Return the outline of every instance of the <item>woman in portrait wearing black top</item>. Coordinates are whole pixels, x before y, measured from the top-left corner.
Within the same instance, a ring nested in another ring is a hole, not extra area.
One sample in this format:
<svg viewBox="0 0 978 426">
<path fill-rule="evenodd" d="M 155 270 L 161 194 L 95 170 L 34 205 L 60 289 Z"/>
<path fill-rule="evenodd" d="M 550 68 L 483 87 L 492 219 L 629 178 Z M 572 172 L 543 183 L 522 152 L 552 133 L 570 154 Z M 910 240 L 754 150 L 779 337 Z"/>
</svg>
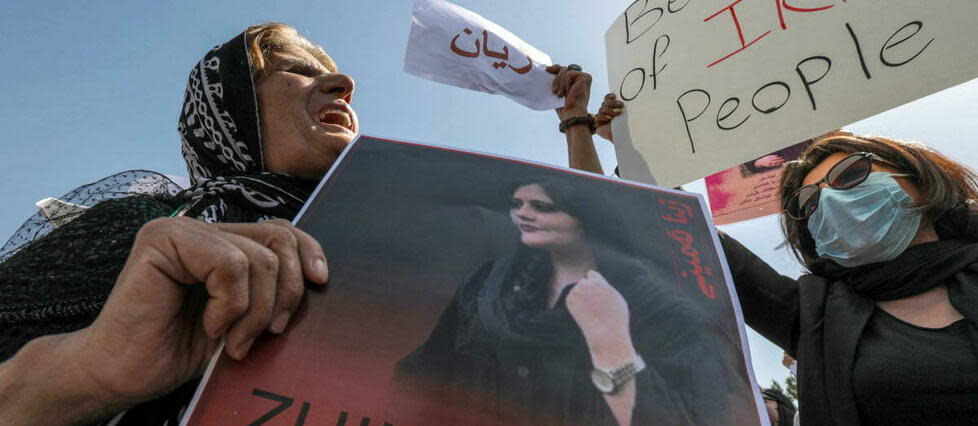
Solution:
<svg viewBox="0 0 978 426">
<path fill-rule="evenodd" d="M 422 389 L 439 394 L 439 401 L 469 397 L 464 406 L 486 413 L 487 423 L 526 424 L 735 424 L 744 417 L 729 412 L 738 385 L 748 386 L 745 377 L 733 384 L 721 380 L 735 370 L 736 355 L 725 357 L 731 365 L 716 361 L 718 349 L 705 347 L 718 332 L 695 316 L 695 308 L 676 295 L 669 284 L 656 281 L 640 263 L 628 257 L 630 252 L 623 228 L 606 210 L 597 194 L 586 193 L 585 186 L 551 178 L 529 179 L 512 186 L 510 216 L 520 233 L 520 243 L 511 257 L 497 258 L 477 270 L 457 292 L 424 345 L 398 363 L 394 379 L 404 391 Z M 676 329 L 680 326 L 698 333 L 682 333 Z"/>
</svg>

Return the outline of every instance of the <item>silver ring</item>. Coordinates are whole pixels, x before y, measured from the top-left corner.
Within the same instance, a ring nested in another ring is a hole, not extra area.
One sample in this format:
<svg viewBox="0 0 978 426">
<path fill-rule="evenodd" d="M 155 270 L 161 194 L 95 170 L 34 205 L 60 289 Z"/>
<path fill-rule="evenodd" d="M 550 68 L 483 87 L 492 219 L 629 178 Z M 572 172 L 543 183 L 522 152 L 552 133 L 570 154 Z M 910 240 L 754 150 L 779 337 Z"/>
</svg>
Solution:
<svg viewBox="0 0 978 426">
<path fill-rule="evenodd" d="M 582 67 L 579 65 L 575 64 L 571 64 L 566 67 L 569 70 L 578 71 L 578 72 L 582 71 Z"/>
</svg>

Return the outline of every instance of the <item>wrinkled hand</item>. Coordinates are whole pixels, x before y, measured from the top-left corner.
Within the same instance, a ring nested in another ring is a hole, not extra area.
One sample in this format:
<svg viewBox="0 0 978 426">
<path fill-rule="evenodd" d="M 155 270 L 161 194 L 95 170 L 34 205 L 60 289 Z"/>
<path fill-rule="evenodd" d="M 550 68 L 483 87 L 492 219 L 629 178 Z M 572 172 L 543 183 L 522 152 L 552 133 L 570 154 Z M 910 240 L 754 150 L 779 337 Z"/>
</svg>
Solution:
<svg viewBox="0 0 978 426">
<path fill-rule="evenodd" d="M 767 155 L 756 160 L 754 162 L 755 167 L 766 168 L 773 168 L 781 166 L 784 162 L 784 159 L 780 155 L 770 154 L 772 155 Z"/>
<path fill-rule="evenodd" d="M 552 92 L 559 97 L 565 98 L 565 102 L 564 106 L 556 109 L 557 115 L 561 121 L 577 116 L 585 116 L 589 114 L 587 110 L 590 94 L 590 88 L 592 79 L 591 75 L 585 72 L 572 70 L 557 64 L 546 67 L 547 72 L 555 75 L 552 85 Z"/>
<path fill-rule="evenodd" d="M 624 104 L 622 101 L 617 100 L 615 93 L 607 93 L 597 114 L 595 114 L 595 120 L 597 127 L 596 133 L 603 138 L 613 142 L 612 130 L 610 125 L 614 118 L 621 115 Z"/>
<path fill-rule="evenodd" d="M 566 299 L 567 307 L 586 339 L 596 365 L 606 364 L 610 366 L 621 365 L 632 360 L 634 355 L 629 327 L 629 308 L 623 296 L 597 271 L 591 270 L 574 287 L 569 293 Z M 598 358 L 603 358 L 601 363 Z"/>
<path fill-rule="evenodd" d="M 321 285 L 329 279 L 324 254 L 317 241 L 285 220 L 275 220 L 257 224 L 209 224 L 186 218 L 164 218 L 149 222 L 138 232 L 133 248 L 105 306 L 92 325 L 79 331 L 76 366 L 81 374 L 86 374 L 95 386 L 93 392 L 116 405 L 128 406 L 164 393 L 201 374 L 224 336 L 226 353 L 235 359 L 244 358 L 257 336 L 266 330 L 281 334 L 298 306 L 304 291 L 304 277 Z"/>
</svg>

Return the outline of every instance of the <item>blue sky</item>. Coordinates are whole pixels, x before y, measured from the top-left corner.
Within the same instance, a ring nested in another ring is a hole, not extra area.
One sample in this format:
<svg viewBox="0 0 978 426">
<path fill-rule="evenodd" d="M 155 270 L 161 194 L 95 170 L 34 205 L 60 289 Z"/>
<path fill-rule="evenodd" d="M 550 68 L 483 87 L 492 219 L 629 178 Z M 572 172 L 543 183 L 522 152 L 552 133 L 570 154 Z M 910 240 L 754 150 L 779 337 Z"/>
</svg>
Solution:
<svg viewBox="0 0 978 426">
<path fill-rule="evenodd" d="M 0 198 L 5 202 L 0 214 L 0 239 L 5 240 L 34 210 L 34 202 L 45 197 L 58 196 L 78 186 L 116 172 L 133 168 L 186 176 L 175 127 L 189 69 L 203 53 L 252 24 L 278 20 L 293 25 L 313 41 L 320 43 L 358 84 L 354 102 L 365 134 L 440 144 L 566 165 L 566 147 L 554 113 L 530 111 L 504 98 L 436 84 L 401 72 L 411 15 L 411 0 L 320 1 L 281 1 L 151 2 L 145 1 L 9 2 L 0 16 L 0 88 L 4 101 L 0 105 Z M 594 75 L 592 111 L 607 88 L 603 37 L 605 30 L 630 1 L 458 0 L 458 4 L 495 21 L 563 64 L 578 63 Z M 978 164 L 973 140 L 978 134 L 978 85 L 974 81 L 850 126 L 851 130 L 922 140 L 973 166 Z M 773 218 L 769 217 L 726 227 L 731 233 L 787 274 L 798 274 L 797 266 L 775 249 L 782 239 Z M 759 383 L 768 384 L 771 378 L 783 379 L 787 371 L 780 366 L 780 351 L 753 335 L 752 346 Z M 597 143 L 607 170 L 616 163 L 609 143 Z"/>
</svg>

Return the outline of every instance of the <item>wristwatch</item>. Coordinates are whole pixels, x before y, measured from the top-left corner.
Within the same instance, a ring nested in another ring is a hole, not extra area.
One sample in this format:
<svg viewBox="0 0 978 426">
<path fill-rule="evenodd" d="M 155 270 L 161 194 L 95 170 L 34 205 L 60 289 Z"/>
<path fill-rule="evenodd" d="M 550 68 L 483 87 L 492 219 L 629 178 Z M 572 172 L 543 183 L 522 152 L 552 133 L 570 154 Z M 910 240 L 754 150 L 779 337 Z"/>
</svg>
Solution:
<svg viewBox="0 0 978 426">
<path fill-rule="evenodd" d="M 592 381 L 598 390 L 606 394 L 614 394 L 626 383 L 646 368 L 644 361 L 637 353 L 634 361 L 613 369 L 607 370 L 594 368 L 591 374 Z"/>
</svg>

